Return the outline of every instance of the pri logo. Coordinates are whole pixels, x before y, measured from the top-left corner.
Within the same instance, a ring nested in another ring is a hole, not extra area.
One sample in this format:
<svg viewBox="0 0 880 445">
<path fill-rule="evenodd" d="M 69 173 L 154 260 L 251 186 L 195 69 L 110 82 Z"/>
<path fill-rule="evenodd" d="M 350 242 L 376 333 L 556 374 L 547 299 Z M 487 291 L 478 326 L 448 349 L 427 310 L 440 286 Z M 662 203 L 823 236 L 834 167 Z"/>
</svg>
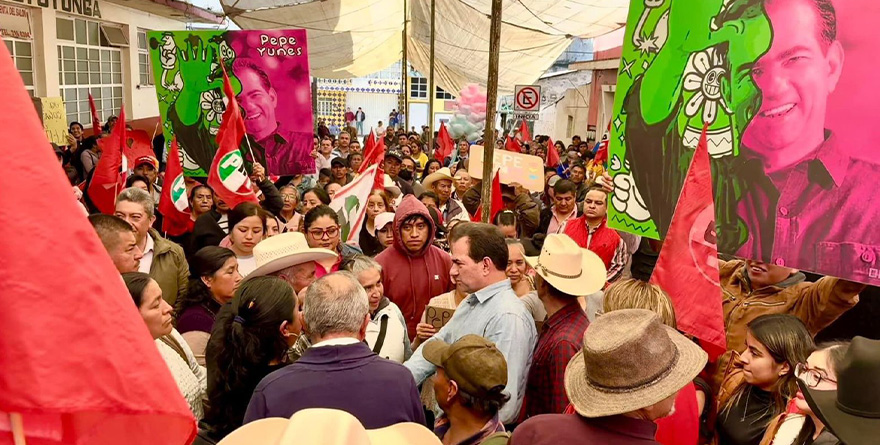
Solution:
<svg viewBox="0 0 880 445">
<path fill-rule="evenodd" d="M 715 226 L 714 206 L 708 205 L 697 214 L 694 223 L 689 232 L 689 249 L 693 261 L 702 276 L 708 281 L 716 285 L 719 285 L 718 270 L 717 245 L 717 238 Z"/>
<path fill-rule="evenodd" d="M 218 173 L 222 183 L 227 189 L 236 193 L 247 192 L 250 188 L 250 182 L 243 167 L 244 163 L 240 151 L 236 150 L 227 154 L 221 158 L 218 168 Z M 243 186 L 247 187 L 243 190 L 241 190 Z"/>
<path fill-rule="evenodd" d="M 179 174 L 171 183 L 171 195 L 172 201 L 176 209 L 181 212 L 185 212 L 189 208 L 187 197 L 185 182 L 183 174 Z"/>
</svg>

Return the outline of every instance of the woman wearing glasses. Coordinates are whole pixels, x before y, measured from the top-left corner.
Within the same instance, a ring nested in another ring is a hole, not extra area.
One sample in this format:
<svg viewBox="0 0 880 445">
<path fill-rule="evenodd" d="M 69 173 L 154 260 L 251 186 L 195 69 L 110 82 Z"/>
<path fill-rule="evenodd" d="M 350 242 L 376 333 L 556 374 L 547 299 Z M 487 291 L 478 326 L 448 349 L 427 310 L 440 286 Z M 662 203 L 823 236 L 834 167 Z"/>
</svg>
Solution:
<svg viewBox="0 0 880 445">
<path fill-rule="evenodd" d="M 839 439 L 829 430 L 824 425 L 817 415 L 812 412 L 802 393 L 799 390 L 793 402 L 798 412 L 779 415 L 770 424 L 761 445 L 835 445 L 840 443 Z M 800 363 L 795 366 L 795 376 L 803 382 L 807 387 L 824 391 L 832 391 L 837 389 L 837 372 L 840 368 L 849 346 L 849 342 L 830 342 L 820 344 L 804 363 Z"/>
<path fill-rule="evenodd" d="M 797 364 L 806 362 L 814 347 L 812 337 L 801 320 L 794 316 L 786 314 L 773 314 L 758 317 L 747 325 L 746 348 L 730 365 L 718 396 L 717 407 L 716 433 L 719 445 L 759 445 L 772 419 L 787 411 L 787 407 L 798 391 L 795 374 L 795 368 Z"/>
<path fill-rule="evenodd" d="M 319 278 L 329 273 L 338 271 L 340 263 L 346 258 L 362 253 L 358 248 L 341 242 L 341 231 L 337 213 L 327 205 L 319 205 L 309 211 L 304 217 L 304 229 L 309 247 L 316 248 L 324 248 L 337 252 L 337 258 L 321 261 L 316 261 L 316 277 Z"/>
<path fill-rule="evenodd" d="M 283 206 L 279 216 L 284 224 L 280 231 L 285 232 L 297 232 L 299 231 L 303 216 L 296 211 L 299 204 L 299 193 L 294 185 L 285 185 L 280 188 L 281 195 L 283 202 Z"/>
</svg>

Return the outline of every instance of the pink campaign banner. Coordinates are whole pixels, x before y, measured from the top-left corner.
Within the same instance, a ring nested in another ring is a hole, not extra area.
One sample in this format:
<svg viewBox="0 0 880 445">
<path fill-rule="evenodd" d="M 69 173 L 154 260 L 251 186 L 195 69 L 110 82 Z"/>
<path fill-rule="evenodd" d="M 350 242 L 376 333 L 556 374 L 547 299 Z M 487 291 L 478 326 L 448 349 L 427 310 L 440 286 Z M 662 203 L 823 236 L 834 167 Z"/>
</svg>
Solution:
<svg viewBox="0 0 880 445">
<path fill-rule="evenodd" d="M 880 232 L 873 226 L 880 218 L 880 201 L 874 198 L 880 179 L 880 165 L 876 152 L 880 142 L 880 90 L 875 85 L 880 62 L 876 49 L 874 24 L 880 17 L 880 2 L 863 0 L 680 0 L 664 2 L 637 0 L 632 3 L 621 58 L 612 124 L 609 169 L 616 185 L 609 216 L 610 226 L 655 238 L 665 237 L 701 127 L 706 123 L 713 178 L 718 248 L 723 253 L 880 286 Z"/>
</svg>

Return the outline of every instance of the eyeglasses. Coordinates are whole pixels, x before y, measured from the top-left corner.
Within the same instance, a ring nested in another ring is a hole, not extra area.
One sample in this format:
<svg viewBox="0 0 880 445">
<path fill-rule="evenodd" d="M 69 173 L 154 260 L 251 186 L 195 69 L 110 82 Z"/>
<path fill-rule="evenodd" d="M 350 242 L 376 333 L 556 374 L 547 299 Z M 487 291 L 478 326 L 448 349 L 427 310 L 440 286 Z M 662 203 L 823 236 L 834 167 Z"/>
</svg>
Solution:
<svg viewBox="0 0 880 445">
<path fill-rule="evenodd" d="M 334 226 L 324 229 L 315 228 L 307 230 L 309 234 L 314 240 L 319 240 L 323 239 L 325 235 L 329 238 L 335 238 L 339 233 L 339 226 Z"/>
<path fill-rule="evenodd" d="M 797 378 L 805 383 L 808 387 L 813 388 L 817 387 L 823 380 L 830 383 L 837 384 L 837 381 L 824 375 L 819 370 L 811 369 L 806 363 L 798 363 L 795 367 L 794 373 Z"/>
<path fill-rule="evenodd" d="M 287 199 L 291 200 L 295 200 L 297 199 L 297 195 L 295 194 L 282 194 L 281 196 L 283 200 L 287 200 Z"/>
</svg>

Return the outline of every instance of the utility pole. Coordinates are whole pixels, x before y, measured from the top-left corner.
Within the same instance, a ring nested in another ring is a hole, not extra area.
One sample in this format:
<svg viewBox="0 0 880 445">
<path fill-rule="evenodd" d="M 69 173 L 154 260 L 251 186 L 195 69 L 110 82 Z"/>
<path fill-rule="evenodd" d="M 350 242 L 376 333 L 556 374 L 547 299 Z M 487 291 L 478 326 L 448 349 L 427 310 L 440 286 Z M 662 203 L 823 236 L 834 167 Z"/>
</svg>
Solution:
<svg viewBox="0 0 880 445">
<path fill-rule="evenodd" d="M 498 81 L 499 50 L 501 29 L 502 7 L 502 0 L 492 0 L 489 56 L 487 90 L 486 123 L 483 140 L 484 151 L 482 181 L 482 219 L 484 223 L 489 223 L 491 218 L 492 186 L 494 174 L 493 161 L 494 157 L 495 121 Z"/>
<path fill-rule="evenodd" d="M 425 151 L 433 156 L 434 150 L 434 111 L 435 89 L 435 81 L 434 77 L 435 73 L 434 65 L 435 61 L 435 0 L 431 0 L 430 52 L 429 82 L 428 99 L 428 125 L 429 129 L 428 133 L 427 146 Z"/>
<path fill-rule="evenodd" d="M 402 41 L 402 48 L 403 54 L 401 72 L 401 90 L 403 97 L 402 106 L 400 113 L 404 114 L 404 122 L 401 123 L 405 131 L 408 131 L 409 127 L 409 121 L 410 115 L 408 107 L 408 65 L 407 42 L 407 31 L 408 27 L 407 6 L 408 0 L 403 0 L 404 4 L 404 17 Z"/>
</svg>

